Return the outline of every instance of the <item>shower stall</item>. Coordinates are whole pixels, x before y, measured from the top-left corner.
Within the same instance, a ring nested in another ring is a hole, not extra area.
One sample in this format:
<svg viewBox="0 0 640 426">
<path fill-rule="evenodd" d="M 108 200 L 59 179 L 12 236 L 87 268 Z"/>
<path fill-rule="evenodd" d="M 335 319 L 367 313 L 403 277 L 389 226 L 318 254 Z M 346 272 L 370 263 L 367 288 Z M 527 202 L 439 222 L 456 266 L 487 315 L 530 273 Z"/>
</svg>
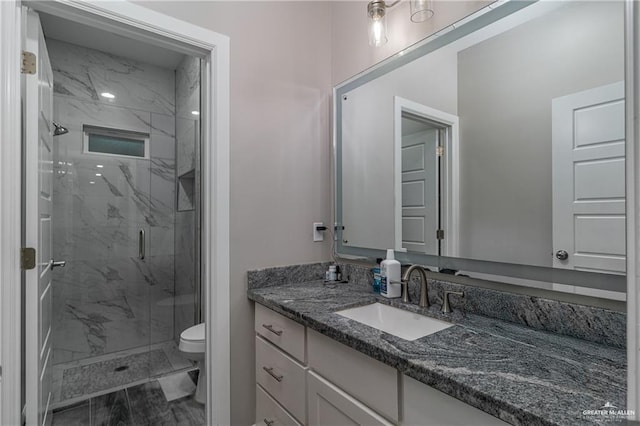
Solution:
<svg viewBox="0 0 640 426">
<path fill-rule="evenodd" d="M 200 322 L 201 299 L 199 280 L 199 233 L 200 62 L 198 58 L 185 56 L 173 66 L 161 66 L 52 39 L 46 39 L 54 75 L 54 115 L 56 123 L 66 132 L 56 131 L 53 150 L 54 174 L 52 222 L 54 258 L 66 260 L 66 265 L 53 271 L 52 339 L 53 353 L 53 406 L 60 406 L 181 370 L 193 369 L 193 364 L 181 356 L 177 343 L 183 330 Z"/>
</svg>

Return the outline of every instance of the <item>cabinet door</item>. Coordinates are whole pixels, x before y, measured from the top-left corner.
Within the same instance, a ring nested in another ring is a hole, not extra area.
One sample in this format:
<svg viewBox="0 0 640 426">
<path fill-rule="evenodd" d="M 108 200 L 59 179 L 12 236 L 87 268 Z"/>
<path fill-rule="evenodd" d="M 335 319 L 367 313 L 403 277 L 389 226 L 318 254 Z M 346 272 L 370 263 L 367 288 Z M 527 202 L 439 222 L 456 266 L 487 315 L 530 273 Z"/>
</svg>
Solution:
<svg viewBox="0 0 640 426">
<path fill-rule="evenodd" d="M 398 371 L 394 368 L 380 362 L 326 336 L 309 329 L 307 333 L 308 360 L 309 367 L 317 373 L 393 422 L 397 422 L 399 418 L 398 391 Z"/>
<path fill-rule="evenodd" d="M 309 426 L 336 426 L 359 425 L 392 425 L 363 404 L 353 398 L 329 382 L 309 370 L 307 379 L 308 393 L 308 402 Z"/>
<path fill-rule="evenodd" d="M 489 414 L 407 376 L 403 374 L 403 399 L 402 403 L 403 409 L 403 417 L 400 423 L 403 426 L 465 426 L 469 425 L 480 426 L 499 426 L 508 424 Z"/>
</svg>

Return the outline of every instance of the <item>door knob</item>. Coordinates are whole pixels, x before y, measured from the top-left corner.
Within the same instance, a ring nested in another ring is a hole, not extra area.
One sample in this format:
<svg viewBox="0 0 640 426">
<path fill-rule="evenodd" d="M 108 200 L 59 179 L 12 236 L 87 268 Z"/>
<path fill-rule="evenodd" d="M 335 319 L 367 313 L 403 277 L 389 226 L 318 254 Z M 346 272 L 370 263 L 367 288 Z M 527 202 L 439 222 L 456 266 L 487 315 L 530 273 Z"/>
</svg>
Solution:
<svg viewBox="0 0 640 426">
<path fill-rule="evenodd" d="M 555 255 L 557 259 L 562 260 L 567 260 L 569 256 L 568 252 L 564 250 L 558 250 Z"/>
<path fill-rule="evenodd" d="M 51 261 L 51 269 L 53 269 L 56 267 L 65 267 L 66 263 L 66 261 L 54 261 L 52 258 Z"/>
</svg>

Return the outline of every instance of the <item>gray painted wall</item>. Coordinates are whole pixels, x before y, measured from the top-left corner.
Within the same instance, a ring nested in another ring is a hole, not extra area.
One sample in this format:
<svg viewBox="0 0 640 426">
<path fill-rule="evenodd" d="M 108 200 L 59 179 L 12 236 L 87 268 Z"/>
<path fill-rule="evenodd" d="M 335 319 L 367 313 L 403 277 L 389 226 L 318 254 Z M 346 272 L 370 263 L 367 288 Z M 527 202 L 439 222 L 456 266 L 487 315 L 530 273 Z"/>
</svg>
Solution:
<svg viewBox="0 0 640 426">
<path fill-rule="evenodd" d="M 246 271 L 264 267 L 330 260 L 331 239 L 326 235 L 324 242 L 312 242 L 312 222 L 331 223 L 331 172 L 330 159 L 331 27 L 329 2 L 265 2 L 209 1 L 193 2 L 141 1 L 140 5 L 230 36 L 231 46 L 230 136 L 231 140 L 230 179 L 230 234 L 231 390 L 231 425 L 252 425 L 255 421 L 255 343 L 253 304 L 246 296 L 247 282 Z"/>
<path fill-rule="evenodd" d="M 551 13 L 460 52 L 458 59 L 458 107 L 461 129 L 460 200 L 460 257 L 548 266 L 552 265 L 551 99 L 624 79 L 623 24 L 623 2 L 568 2 Z"/>
</svg>

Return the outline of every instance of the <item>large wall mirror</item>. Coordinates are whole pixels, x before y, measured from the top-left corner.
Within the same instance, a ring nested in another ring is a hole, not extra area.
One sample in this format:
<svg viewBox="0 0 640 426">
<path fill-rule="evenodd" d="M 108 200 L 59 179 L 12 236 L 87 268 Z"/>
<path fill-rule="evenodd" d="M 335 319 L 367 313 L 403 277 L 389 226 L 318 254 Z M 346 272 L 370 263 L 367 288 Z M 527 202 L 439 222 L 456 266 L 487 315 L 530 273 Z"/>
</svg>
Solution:
<svg viewBox="0 0 640 426">
<path fill-rule="evenodd" d="M 543 282 L 558 290 L 567 285 L 618 292 L 625 292 L 625 198 L 624 1 L 581 1 L 513 2 L 490 6 L 336 88 L 336 183 L 337 251 L 338 255 L 376 258 L 392 247 L 401 261 L 462 272 L 472 276 L 500 275 L 520 283 Z"/>
</svg>

